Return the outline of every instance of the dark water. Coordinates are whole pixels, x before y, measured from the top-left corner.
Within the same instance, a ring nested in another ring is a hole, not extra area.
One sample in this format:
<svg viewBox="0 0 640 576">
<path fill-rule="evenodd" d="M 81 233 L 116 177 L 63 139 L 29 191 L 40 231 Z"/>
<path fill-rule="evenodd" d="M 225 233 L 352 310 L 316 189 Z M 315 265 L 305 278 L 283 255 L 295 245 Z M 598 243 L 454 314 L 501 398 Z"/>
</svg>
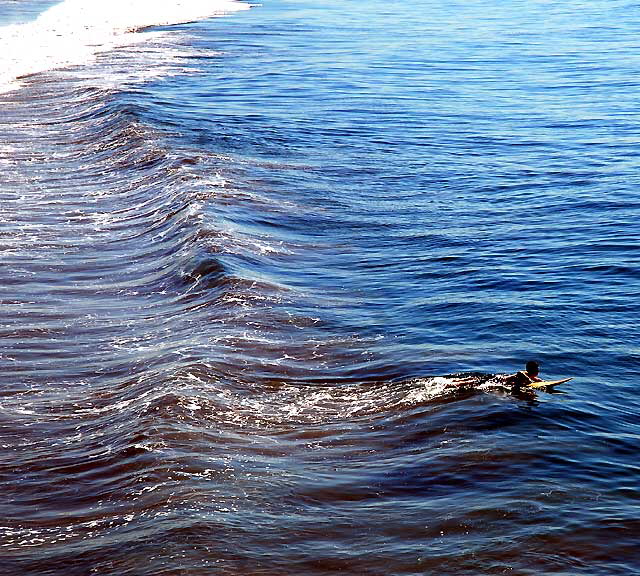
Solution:
<svg viewBox="0 0 640 576">
<path fill-rule="evenodd" d="M 23 87 L 0 96 L 0 573 L 10 575 L 478 575 L 639 575 L 638 350 L 640 93 L 637 6 L 623 1 L 410 3 L 271 0 L 251 11 L 162 29 L 163 35 L 144 44 L 107 51 L 82 66 L 30 76 Z M 517 397 L 492 384 L 494 374 L 515 371 L 529 358 L 540 359 L 543 377 L 574 376 L 561 393 Z M 26 21 L 52 3 L 0 1 L 1 22 Z M 478 386 L 459 390 L 446 375 L 475 373 Z"/>
</svg>

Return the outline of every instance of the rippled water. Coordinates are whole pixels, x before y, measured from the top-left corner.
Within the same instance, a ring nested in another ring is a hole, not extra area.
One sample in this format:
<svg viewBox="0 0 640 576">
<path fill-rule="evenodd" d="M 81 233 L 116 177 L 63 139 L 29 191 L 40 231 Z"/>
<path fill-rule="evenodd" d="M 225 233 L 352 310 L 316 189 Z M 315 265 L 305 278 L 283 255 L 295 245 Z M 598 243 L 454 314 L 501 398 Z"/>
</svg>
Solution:
<svg viewBox="0 0 640 576">
<path fill-rule="evenodd" d="M 67 35 L 82 2 L 70 0 L 57 6 L 65 18 L 32 21 L 54 2 L 0 0 L 3 75 L 36 72 L 0 95 L 0 571 L 8 575 L 308 575 L 495 574 L 596 575 L 639 574 L 638 395 L 639 185 L 637 7 L 625 1 L 409 3 L 270 0 L 249 10 L 211 19 L 186 3 L 171 3 L 186 12 L 168 17 L 153 2 L 133 15 L 103 7 L 98 20 L 91 8 L 77 22 L 101 35 Z M 512 395 L 496 375 L 517 370 L 531 357 L 541 361 L 543 377 L 575 377 L 556 394 Z M 32 51 L 19 52 L 27 33 L 43 31 L 68 43 L 39 42 Z M 126 16 L 143 32 L 111 38 Z M 451 377 L 462 373 L 476 385 L 458 388 Z"/>
</svg>

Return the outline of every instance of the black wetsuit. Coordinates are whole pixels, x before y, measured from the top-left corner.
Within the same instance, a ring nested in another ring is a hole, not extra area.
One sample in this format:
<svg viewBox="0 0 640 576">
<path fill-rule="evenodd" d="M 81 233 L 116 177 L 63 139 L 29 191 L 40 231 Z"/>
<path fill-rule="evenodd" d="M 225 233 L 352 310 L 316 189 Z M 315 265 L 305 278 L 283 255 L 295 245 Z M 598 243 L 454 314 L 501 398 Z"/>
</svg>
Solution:
<svg viewBox="0 0 640 576">
<path fill-rule="evenodd" d="M 512 375 L 507 377 L 506 384 L 512 387 L 512 391 L 518 391 L 522 388 L 530 384 L 535 381 L 535 380 L 528 375 L 524 370 Z"/>
</svg>

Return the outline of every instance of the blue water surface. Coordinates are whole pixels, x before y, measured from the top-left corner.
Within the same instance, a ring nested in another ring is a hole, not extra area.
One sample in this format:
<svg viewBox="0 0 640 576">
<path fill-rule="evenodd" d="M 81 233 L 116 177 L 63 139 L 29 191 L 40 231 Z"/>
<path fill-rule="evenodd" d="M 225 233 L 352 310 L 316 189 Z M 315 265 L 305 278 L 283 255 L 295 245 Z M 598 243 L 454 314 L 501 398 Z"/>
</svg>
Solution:
<svg viewBox="0 0 640 576">
<path fill-rule="evenodd" d="M 207 24 L 192 24 L 198 48 L 224 53 L 202 66 L 198 78 L 176 78 L 157 85 L 157 107 L 149 112 L 158 122 L 179 126 L 184 138 L 209 149 L 272 165 L 260 172 L 273 193 L 303 203 L 308 212 L 298 220 L 269 222 L 284 239 L 289 235 L 310 243 L 319 237 L 333 244 L 332 254 L 312 259 L 289 279 L 311 292 L 341 290 L 349 297 L 344 309 L 333 306 L 345 330 L 384 337 L 380 352 L 392 362 L 429 374 L 463 370 L 510 371 L 526 357 L 539 357 L 548 375 L 582 376 L 582 393 L 632 391 L 638 360 L 635 302 L 639 275 L 635 218 L 638 214 L 637 81 L 634 17 L 620 18 L 626 3 L 468 2 L 443 5 L 426 1 L 400 6 L 378 1 L 356 2 L 269 2 L 252 12 L 215 22 L 216 34 L 207 34 Z"/>
<path fill-rule="evenodd" d="M 58 3 L 58 0 L 30 0 L 26 1 L 20 0 L 0 0 L 0 26 L 12 24 L 20 24 L 28 22 L 37 18 L 37 16 L 50 7 Z"/>
<path fill-rule="evenodd" d="M 100 83 L 115 68 L 143 68 L 144 48 L 102 54 L 91 65 L 31 79 L 24 91 L 13 96 L 0 128 L 19 153 L 5 177 L 7 263 L 3 298 L 11 307 L 4 320 L 11 356 L 0 358 L 5 377 L 6 453 L 0 460 L 12 496 L 1 543 L 17 573 L 134 575 L 351 574 L 360 576 L 532 574 L 608 576 L 638 573 L 638 349 L 640 89 L 637 6 L 627 0 L 408 2 L 315 0 L 269 0 L 245 13 L 156 29 L 175 35 L 174 72 Z M 496 374 L 518 371 L 532 357 L 540 361 L 544 378 L 574 377 L 557 394 L 517 395 L 479 385 Z M 479 386 L 457 389 L 446 376 L 476 374 Z"/>
</svg>

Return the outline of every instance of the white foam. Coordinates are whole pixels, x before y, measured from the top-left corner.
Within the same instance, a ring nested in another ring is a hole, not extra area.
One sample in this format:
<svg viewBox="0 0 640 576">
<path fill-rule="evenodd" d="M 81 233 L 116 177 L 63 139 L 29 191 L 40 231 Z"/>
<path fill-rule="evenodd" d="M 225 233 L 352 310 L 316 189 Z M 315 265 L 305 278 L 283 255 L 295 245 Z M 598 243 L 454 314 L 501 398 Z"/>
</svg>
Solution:
<svg viewBox="0 0 640 576">
<path fill-rule="evenodd" d="M 442 397 L 450 393 L 457 388 L 453 379 L 442 377 L 436 377 L 432 378 L 424 378 L 416 380 L 407 395 L 402 399 L 401 403 L 411 405 L 427 402 L 436 398 Z"/>
<path fill-rule="evenodd" d="M 16 88 L 20 77 L 36 73 L 89 62 L 99 53 L 118 47 L 142 42 L 155 36 L 140 31 L 150 26 L 167 25 L 189 22 L 248 8 L 248 4 L 234 0 L 110 0 L 106 2 L 96 2 L 89 0 L 65 0 L 44 12 L 34 21 L 24 24 L 0 27 L 0 92 Z"/>
</svg>

